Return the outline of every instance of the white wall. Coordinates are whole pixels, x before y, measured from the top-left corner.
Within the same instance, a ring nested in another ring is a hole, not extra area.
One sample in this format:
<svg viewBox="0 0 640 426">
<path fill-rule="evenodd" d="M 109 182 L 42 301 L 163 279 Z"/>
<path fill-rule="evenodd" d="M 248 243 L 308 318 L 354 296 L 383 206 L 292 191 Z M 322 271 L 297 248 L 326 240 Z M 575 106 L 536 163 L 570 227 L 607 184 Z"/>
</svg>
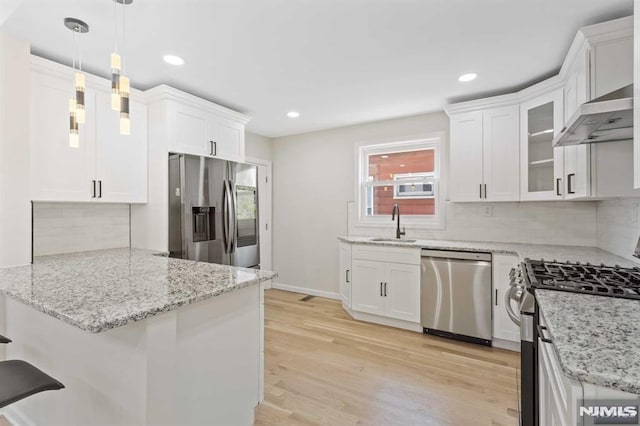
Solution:
<svg viewBox="0 0 640 426">
<path fill-rule="evenodd" d="M 129 247 L 130 213 L 128 204 L 69 203 L 34 203 L 33 216 L 33 232 L 34 256 L 115 248 Z"/>
<path fill-rule="evenodd" d="M 337 237 L 341 235 L 391 235 L 393 228 L 377 229 L 349 228 L 348 203 L 354 199 L 354 142 L 373 141 L 394 138 L 400 140 L 435 132 L 448 132 L 449 122 L 445 113 L 433 113 L 273 139 L 274 215 L 273 242 L 274 252 L 273 269 L 279 272 L 278 283 L 308 289 L 316 293 L 338 294 L 338 270 Z M 493 204 L 493 216 L 484 217 L 481 204 L 447 204 L 446 229 L 441 231 L 407 229 L 409 236 L 418 236 L 424 238 L 589 245 L 596 245 L 596 203 L 592 202 L 576 203 L 517 203 Z"/>
<path fill-rule="evenodd" d="M 245 132 L 245 156 L 249 158 L 259 159 L 264 160 L 272 160 L 272 143 L 271 139 L 261 135 L 249 132 Z"/>
<path fill-rule="evenodd" d="M 29 146 L 30 110 L 29 104 L 30 94 L 30 45 L 0 32 L 0 267 L 28 264 L 31 259 L 31 220 Z"/>
<path fill-rule="evenodd" d="M 629 199 L 623 199 L 603 201 L 598 203 L 597 212 L 597 246 L 625 258 L 635 260 L 632 256 L 640 235 L 640 199 L 634 198 Z"/>
</svg>

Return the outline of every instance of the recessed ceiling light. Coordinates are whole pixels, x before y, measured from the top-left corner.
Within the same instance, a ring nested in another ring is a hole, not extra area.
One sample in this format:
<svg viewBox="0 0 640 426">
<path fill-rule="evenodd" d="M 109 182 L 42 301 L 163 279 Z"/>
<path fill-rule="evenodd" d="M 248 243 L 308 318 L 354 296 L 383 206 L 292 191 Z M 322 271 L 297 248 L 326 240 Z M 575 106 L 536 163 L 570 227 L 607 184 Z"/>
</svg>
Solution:
<svg viewBox="0 0 640 426">
<path fill-rule="evenodd" d="M 298 118 L 300 115 L 300 113 L 295 111 L 291 111 L 287 113 L 287 117 L 292 118 Z"/>
<path fill-rule="evenodd" d="M 461 82 L 469 82 L 477 78 L 477 74 L 475 73 L 467 73 L 462 75 L 457 79 Z"/>
<path fill-rule="evenodd" d="M 174 55 L 163 55 L 163 60 L 167 63 L 171 65 L 178 66 L 184 65 L 185 61 L 181 57 Z"/>
<path fill-rule="evenodd" d="M 381 158 L 385 159 L 390 157 L 387 155 L 381 155 Z"/>
<path fill-rule="evenodd" d="M 405 164 L 400 164 L 400 167 L 405 167 Z"/>
</svg>

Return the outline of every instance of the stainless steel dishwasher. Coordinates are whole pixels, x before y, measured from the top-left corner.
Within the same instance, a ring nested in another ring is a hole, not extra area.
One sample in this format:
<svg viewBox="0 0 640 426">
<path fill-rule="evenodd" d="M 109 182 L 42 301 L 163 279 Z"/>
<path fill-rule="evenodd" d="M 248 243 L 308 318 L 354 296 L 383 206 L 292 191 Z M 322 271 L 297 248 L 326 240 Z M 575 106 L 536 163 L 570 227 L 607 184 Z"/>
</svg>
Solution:
<svg viewBox="0 0 640 426">
<path fill-rule="evenodd" d="M 491 346 L 492 333 L 492 287 L 491 254 L 487 253 L 447 251 L 423 249 L 421 261 L 421 323 L 424 333 L 437 335 Z"/>
</svg>

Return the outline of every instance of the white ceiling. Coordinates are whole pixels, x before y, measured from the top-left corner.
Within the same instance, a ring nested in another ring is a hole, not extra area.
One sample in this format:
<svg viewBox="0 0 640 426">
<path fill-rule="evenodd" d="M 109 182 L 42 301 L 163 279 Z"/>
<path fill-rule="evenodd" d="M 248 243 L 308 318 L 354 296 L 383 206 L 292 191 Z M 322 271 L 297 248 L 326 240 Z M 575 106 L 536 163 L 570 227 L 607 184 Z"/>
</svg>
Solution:
<svg viewBox="0 0 640 426">
<path fill-rule="evenodd" d="M 539 80 L 557 71 L 577 29 L 581 26 L 632 14 L 633 0 L 210 0 L 135 0 L 127 9 L 127 70 L 133 86 L 143 89 L 165 83 L 251 115 L 250 131 L 273 137 L 439 110 L 448 102 L 505 92 Z M 108 76 L 109 55 L 113 47 L 113 2 L 109 0 L 19 0 L 19 4 L 0 29 L 31 41 L 33 53 L 69 64 L 71 59 L 71 33 L 63 25 L 63 17 L 70 16 L 85 20 L 92 28 L 83 38 L 85 68 L 99 75 Z M 161 57 L 167 53 L 180 54 L 187 62 L 181 69 L 164 64 Z M 459 75 L 470 70 L 480 74 L 474 82 L 463 84 L 456 81 Z M 302 115 L 295 120 L 285 117 L 289 110 L 299 111 Z"/>
</svg>

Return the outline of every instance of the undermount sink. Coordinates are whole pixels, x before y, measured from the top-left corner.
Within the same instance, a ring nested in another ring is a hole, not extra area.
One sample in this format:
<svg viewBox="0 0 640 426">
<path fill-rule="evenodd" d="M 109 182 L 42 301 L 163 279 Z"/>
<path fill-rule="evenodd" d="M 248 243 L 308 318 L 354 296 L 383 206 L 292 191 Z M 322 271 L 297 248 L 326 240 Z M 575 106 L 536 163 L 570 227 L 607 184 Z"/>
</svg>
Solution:
<svg viewBox="0 0 640 426">
<path fill-rule="evenodd" d="M 397 242 L 412 243 L 417 241 L 414 239 L 407 239 L 387 238 L 371 238 L 371 241 L 378 242 Z"/>
</svg>

